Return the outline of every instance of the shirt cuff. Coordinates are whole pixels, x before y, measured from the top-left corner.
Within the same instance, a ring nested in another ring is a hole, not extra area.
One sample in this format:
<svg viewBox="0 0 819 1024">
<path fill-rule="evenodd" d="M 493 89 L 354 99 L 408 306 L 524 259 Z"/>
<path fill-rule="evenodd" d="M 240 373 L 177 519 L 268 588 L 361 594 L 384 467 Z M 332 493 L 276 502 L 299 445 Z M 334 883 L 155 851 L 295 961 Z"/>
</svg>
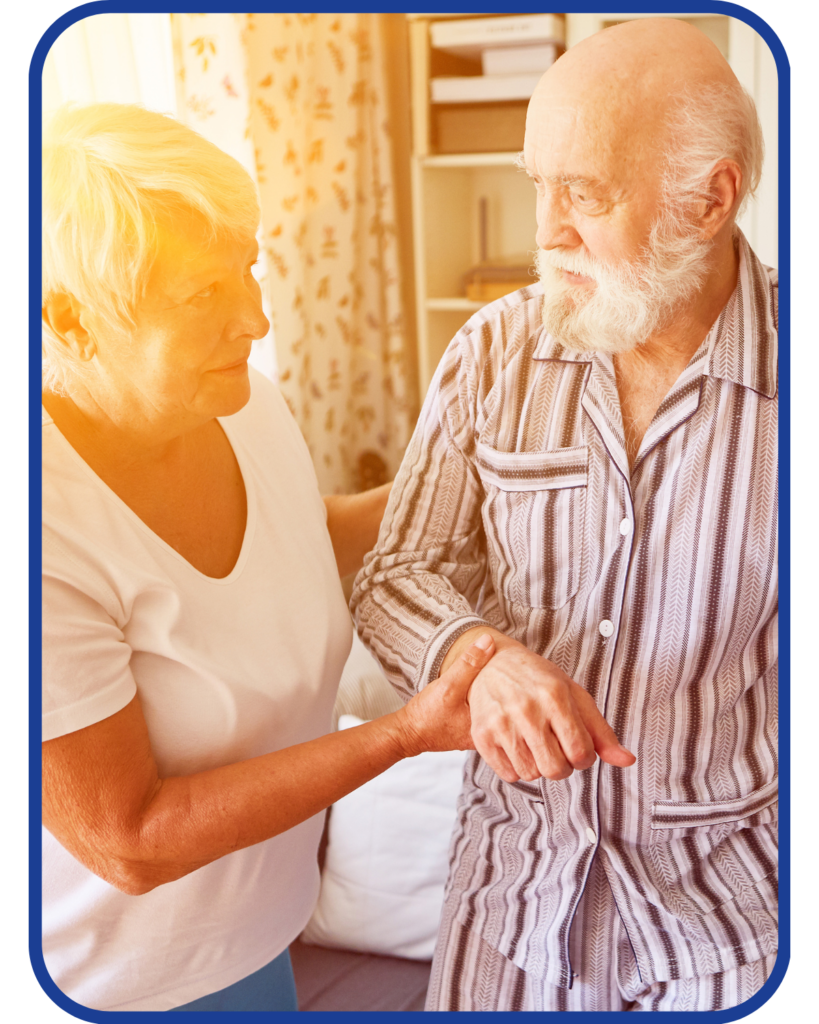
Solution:
<svg viewBox="0 0 819 1024">
<path fill-rule="evenodd" d="M 487 621 L 475 615 L 462 615 L 447 621 L 433 634 L 427 642 L 425 650 L 418 667 L 415 690 L 418 692 L 431 682 L 438 678 L 441 666 L 450 648 L 456 639 L 468 630 L 478 626 L 491 627 Z"/>
</svg>

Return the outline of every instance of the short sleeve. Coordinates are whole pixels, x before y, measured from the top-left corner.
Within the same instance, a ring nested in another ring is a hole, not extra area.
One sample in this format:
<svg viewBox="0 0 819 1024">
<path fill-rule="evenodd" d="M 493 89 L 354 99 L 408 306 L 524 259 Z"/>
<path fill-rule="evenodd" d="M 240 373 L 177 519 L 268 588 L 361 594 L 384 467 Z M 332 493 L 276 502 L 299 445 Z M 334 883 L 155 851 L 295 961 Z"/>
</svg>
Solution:
<svg viewBox="0 0 819 1024">
<path fill-rule="evenodd" d="M 43 579 L 43 741 L 79 730 L 111 716 L 126 706 L 136 694 L 137 688 L 130 668 L 131 650 L 117 624 L 100 604 L 77 587 L 61 579 L 46 574 Z"/>
</svg>

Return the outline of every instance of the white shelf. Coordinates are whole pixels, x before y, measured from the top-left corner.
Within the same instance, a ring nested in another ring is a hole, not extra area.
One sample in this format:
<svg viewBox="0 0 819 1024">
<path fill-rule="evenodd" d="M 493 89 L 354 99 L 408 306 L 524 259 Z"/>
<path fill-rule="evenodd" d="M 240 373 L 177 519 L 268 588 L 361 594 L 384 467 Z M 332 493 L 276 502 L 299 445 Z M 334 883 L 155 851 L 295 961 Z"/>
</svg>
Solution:
<svg viewBox="0 0 819 1024">
<path fill-rule="evenodd" d="M 421 165 L 426 168 L 463 167 L 514 166 L 518 155 L 518 151 L 513 152 L 493 152 L 427 155 L 419 158 Z"/>
<path fill-rule="evenodd" d="M 427 311 L 434 312 L 464 311 L 471 312 L 476 311 L 482 308 L 486 303 L 472 300 L 464 297 L 441 297 L 437 298 L 428 298 L 425 303 Z"/>
</svg>

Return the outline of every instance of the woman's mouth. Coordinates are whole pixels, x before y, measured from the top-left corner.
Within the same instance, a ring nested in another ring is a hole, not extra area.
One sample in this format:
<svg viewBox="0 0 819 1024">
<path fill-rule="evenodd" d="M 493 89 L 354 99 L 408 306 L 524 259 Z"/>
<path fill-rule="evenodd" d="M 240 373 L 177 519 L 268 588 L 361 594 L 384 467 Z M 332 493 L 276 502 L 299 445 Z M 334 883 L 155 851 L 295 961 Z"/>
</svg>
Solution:
<svg viewBox="0 0 819 1024">
<path fill-rule="evenodd" d="M 211 372 L 229 376 L 239 376 L 247 370 L 247 356 L 232 363 L 217 367 L 210 371 Z"/>
</svg>

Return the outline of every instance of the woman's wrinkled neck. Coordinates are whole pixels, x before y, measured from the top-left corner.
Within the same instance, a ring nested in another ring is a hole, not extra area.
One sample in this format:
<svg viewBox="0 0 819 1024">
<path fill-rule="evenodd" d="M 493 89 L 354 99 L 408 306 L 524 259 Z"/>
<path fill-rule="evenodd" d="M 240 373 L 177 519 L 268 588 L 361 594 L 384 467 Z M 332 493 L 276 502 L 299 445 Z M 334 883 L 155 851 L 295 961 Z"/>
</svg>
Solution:
<svg viewBox="0 0 819 1024">
<path fill-rule="evenodd" d="M 133 412 L 108 396 L 100 396 L 82 381 L 73 381 L 65 387 L 43 390 L 43 405 L 60 432 L 72 447 L 93 468 L 116 467 L 119 471 L 165 460 L 184 445 L 186 432 L 136 416 Z"/>
</svg>

